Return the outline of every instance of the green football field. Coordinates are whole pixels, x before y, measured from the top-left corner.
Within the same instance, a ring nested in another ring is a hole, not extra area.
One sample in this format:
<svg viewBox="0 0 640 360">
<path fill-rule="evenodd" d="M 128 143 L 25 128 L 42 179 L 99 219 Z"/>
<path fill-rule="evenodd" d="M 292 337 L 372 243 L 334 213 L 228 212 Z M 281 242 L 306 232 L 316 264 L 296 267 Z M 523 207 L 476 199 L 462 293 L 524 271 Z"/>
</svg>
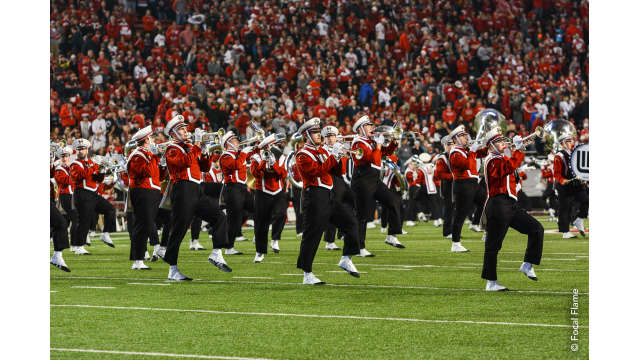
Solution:
<svg viewBox="0 0 640 360">
<path fill-rule="evenodd" d="M 77 256 L 65 250 L 64 257 L 72 272 L 67 274 L 51 266 L 50 281 L 51 359 L 174 359 L 178 358 L 219 359 L 233 358 L 304 359 L 553 359 L 588 357 L 588 279 L 589 257 L 588 237 L 563 240 L 560 234 L 545 234 L 543 261 L 535 268 L 540 281 L 531 281 L 518 271 L 526 245 L 526 237 L 510 229 L 499 257 L 498 270 L 499 282 L 513 291 L 496 293 L 484 292 L 485 281 L 480 278 L 484 245 L 480 233 L 471 232 L 464 226 L 462 243 L 470 253 L 450 253 L 450 240 L 442 238 L 441 229 L 421 222 L 417 227 L 405 227 L 409 234 L 398 237 L 407 249 L 396 249 L 385 244 L 379 227 L 368 230 L 367 249 L 378 256 L 371 258 L 353 257 L 362 277 L 354 278 L 337 266 L 341 252 L 324 250 L 323 241 L 315 259 L 314 272 L 327 286 L 302 285 L 302 272 L 295 267 L 300 241 L 291 227 L 285 228 L 279 254 L 268 253 L 262 264 L 253 264 L 255 249 L 251 241 L 236 243 L 236 248 L 246 254 L 224 257 L 234 272 L 223 273 L 206 261 L 212 244 L 203 231 L 199 240 L 208 251 L 188 251 L 188 233 L 180 253 L 179 268 L 185 275 L 195 278 L 193 282 L 167 282 L 168 264 L 147 262 L 152 271 L 133 271 L 129 259 L 129 239 L 125 233 L 112 234 L 116 246 L 113 250 L 94 237 L 90 256 Z M 557 225 L 539 218 L 547 230 L 557 229 Z M 244 236 L 253 238 L 252 228 L 244 228 Z"/>
</svg>

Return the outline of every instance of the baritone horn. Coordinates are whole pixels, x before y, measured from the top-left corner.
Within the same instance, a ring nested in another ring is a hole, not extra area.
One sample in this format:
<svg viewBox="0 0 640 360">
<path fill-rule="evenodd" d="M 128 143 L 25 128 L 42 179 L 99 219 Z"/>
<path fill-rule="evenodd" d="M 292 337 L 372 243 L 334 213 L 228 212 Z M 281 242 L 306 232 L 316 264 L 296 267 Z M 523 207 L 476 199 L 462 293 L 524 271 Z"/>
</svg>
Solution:
<svg viewBox="0 0 640 360">
<path fill-rule="evenodd" d="M 533 133 L 529 135 L 522 139 L 523 146 L 525 146 L 529 145 L 534 142 L 534 141 L 536 137 L 541 138 L 543 138 L 544 134 L 544 130 L 541 126 L 537 126 L 539 127 L 536 127 Z"/>
</svg>

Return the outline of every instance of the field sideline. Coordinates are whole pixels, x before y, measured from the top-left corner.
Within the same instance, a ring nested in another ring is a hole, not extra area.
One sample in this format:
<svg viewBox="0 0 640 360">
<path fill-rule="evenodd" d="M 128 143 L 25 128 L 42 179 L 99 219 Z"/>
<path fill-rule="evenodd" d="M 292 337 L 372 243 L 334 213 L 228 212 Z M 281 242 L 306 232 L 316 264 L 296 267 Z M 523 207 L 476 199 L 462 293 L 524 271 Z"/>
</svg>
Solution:
<svg viewBox="0 0 640 360">
<path fill-rule="evenodd" d="M 471 253 L 450 253 L 450 244 L 432 224 L 419 223 L 417 227 L 405 227 L 409 234 L 397 237 L 408 248 L 399 250 L 385 244 L 379 227 L 368 230 L 367 249 L 378 256 L 371 258 L 354 257 L 354 263 L 363 276 L 354 279 L 337 266 L 341 251 L 325 251 L 323 241 L 314 262 L 314 273 L 329 284 L 322 286 L 302 286 L 302 272 L 295 267 L 300 241 L 291 227 L 285 228 L 279 254 L 268 253 L 263 263 L 253 264 L 255 249 L 251 241 L 236 243 L 236 248 L 246 254 L 224 257 L 234 272 L 223 273 L 206 261 L 212 245 L 205 232 L 201 233 L 200 241 L 207 251 L 188 251 L 188 233 L 180 249 L 179 268 L 184 274 L 194 278 L 194 282 L 178 283 L 167 281 L 168 265 L 163 262 L 147 262 L 152 271 L 133 271 L 129 259 L 129 239 L 126 233 L 113 234 L 115 249 L 107 247 L 97 238 L 92 238 L 91 256 L 77 256 L 65 250 L 64 257 L 72 272 L 67 274 L 51 266 L 50 279 L 50 354 L 52 359 L 171 359 L 184 358 L 207 359 L 463 359 L 588 358 L 588 297 L 589 237 L 563 240 L 560 234 L 546 234 L 542 262 L 536 269 L 540 282 L 531 281 L 518 271 L 526 244 L 526 237 L 510 229 L 499 256 L 498 273 L 500 283 L 514 291 L 488 294 L 480 277 L 484 246 L 480 233 L 471 232 L 464 226 L 462 243 Z M 575 299 L 578 303 L 578 342 L 569 342 L 573 332 L 570 310 Z M 557 225 L 539 217 L 546 230 L 557 229 Z M 244 236 L 253 238 L 252 228 L 244 228 Z M 577 344 L 578 351 L 570 351 L 570 344 Z"/>
</svg>

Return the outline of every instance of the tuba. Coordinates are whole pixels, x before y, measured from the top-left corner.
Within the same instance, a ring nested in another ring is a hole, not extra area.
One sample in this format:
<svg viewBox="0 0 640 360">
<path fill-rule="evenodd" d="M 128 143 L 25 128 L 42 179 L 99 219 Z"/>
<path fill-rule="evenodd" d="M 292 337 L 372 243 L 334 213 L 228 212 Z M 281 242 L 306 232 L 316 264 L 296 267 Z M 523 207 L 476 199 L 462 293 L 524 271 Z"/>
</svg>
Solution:
<svg viewBox="0 0 640 360">
<path fill-rule="evenodd" d="M 577 133 L 574 125 L 570 122 L 566 120 L 554 120 L 547 123 L 544 127 L 544 132 L 545 134 L 544 139 L 546 143 L 545 148 L 550 151 L 558 151 L 560 148 L 560 144 L 559 139 L 564 136 L 569 135 L 575 139 L 577 137 Z"/>
<path fill-rule="evenodd" d="M 381 176 L 384 176 L 387 171 L 391 171 L 399 184 L 399 188 L 398 189 L 401 193 L 405 193 L 408 187 L 407 183 L 399 166 L 386 158 L 382 163 L 382 167 Z"/>
<path fill-rule="evenodd" d="M 488 108 L 489 109 L 484 109 L 477 114 L 474 119 L 474 126 L 476 133 L 475 143 L 482 143 L 484 138 L 491 130 L 495 128 L 499 128 L 499 132 L 506 135 L 507 129 L 507 123 L 505 118 L 503 114 L 498 111 L 494 109 Z"/>
<path fill-rule="evenodd" d="M 296 166 L 296 161 L 295 156 L 296 154 L 293 150 L 292 152 L 288 154 L 285 160 L 285 166 L 287 173 L 287 177 L 289 181 L 290 184 L 294 187 L 301 189 L 303 186 L 302 182 L 299 182 L 294 179 L 294 171 L 293 167 Z"/>
</svg>

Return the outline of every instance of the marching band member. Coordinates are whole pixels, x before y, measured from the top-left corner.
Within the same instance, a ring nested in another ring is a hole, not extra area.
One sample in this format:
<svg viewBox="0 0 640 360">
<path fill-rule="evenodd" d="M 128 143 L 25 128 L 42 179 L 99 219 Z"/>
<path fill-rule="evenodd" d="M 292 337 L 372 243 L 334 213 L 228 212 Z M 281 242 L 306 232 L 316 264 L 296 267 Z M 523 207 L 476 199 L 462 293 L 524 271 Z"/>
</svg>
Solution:
<svg viewBox="0 0 640 360">
<path fill-rule="evenodd" d="M 297 266 L 304 271 L 303 284 L 325 284 L 312 273 L 312 264 L 323 233 L 328 223 L 333 224 L 344 231 L 345 235 L 343 254 L 338 265 L 354 277 L 360 276 L 351 259 L 352 255 L 359 254 L 358 243 L 357 222 L 351 211 L 341 202 L 337 201 L 332 197 L 333 179 L 331 174 L 339 175 L 342 169 L 339 160 L 344 151 L 342 144 L 335 144 L 330 155 L 322 146 L 320 122 L 319 118 L 314 118 L 304 123 L 298 130 L 305 138 L 305 145 L 296 154 L 296 163 L 301 173 L 303 182 L 302 206 L 303 226 L 303 232 Z"/>
<path fill-rule="evenodd" d="M 484 177 L 480 172 L 478 184 L 476 188 L 477 190 L 473 199 L 473 205 L 475 205 L 475 209 L 471 217 L 471 223 L 469 226 L 469 230 L 476 232 L 482 232 L 481 222 L 482 218 L 482 214 L 484 209 L 485 202 L 487 198 L 486 189 L 486 183 Z"/>
<path fill-rule="evenodd" d="M 420 171 L 417 170 L 419 160 L 415 154 L 409 160 L 404 175 L 407 182 L 409 193 L 408 192 L 407 220 L 403 223 L 407 226 L 416 226 L 415 222 L 414 222 L 418 208 L 419 202 L 419 194 L 421 189 L 421 185 L 424 181 L 424 174 Z"/>
<path fill-rule="evenodd" d="M 476 159 L 486 156 L 487 148 L 481 149 L 478 144 L 474 144 L 468 149 L 468 144 L 470 140 L 469 136 L 465 129 L 464 125 L 460 125 L 449 134 L 455 145 L 453 147 L 450 152 L 449 157 L 453 178 L 453 212 L 452 235 L 452 252 L 467 252 L 469 251 L 460 244 L 460 237 L 465 218 L 470 214 L 473 207 L 478 184 L 478 173 Z"/>
<path fill-rule="evenodd" d="M 443 236 L 446 238 L 452 238 L 452 234 L 451 230 L 453 209 L 452 192 L 452 184 L 453 178 L 449 162 L 449 153 L 453 145 L 453 142 L 448 134 L 441 139 L 441 143 L 445 151 L 436 158 L 436 166 L 434 174 L 434 179 L 440 181 L 440 196 L 443 202 L 443 219 L 438 223 L 443 226 Z"/>
<path fill-rule="evenodd" d="M 436 225 L 442 220 L 442 206 L 441 204 L 435 177 L 435 165 L 429 162 L 432 158 L 427 153 L 428 159 L 424 167 L 419 168 L 419 172 L 423 174 L 422 178 L 423 178 L 422 190 L 425 194 L 421 197 L 425 200 L 427 207 L 430 209 L 431 217 Z"/>
<path fill-rule="evenodd" d="M 571 153 L 575 146 L 575 140 L 570 133 L 564 133 L 558 139 L 560 146 L 560 150 L 555 154 L 553 166 L 553 174 L 558 197 L 558 224 L 559 230 L 563 235 L 563 239 L 573 238 L 577 236 L 569 231 L 570 214 L 572 204 L 578 203 L 578 212 L 577 217 L 573 223 L 579 231 L 582 236 L 585 237 L 584 219 L 588 217 L 588 210 L 589 202 L 587 189 L 575 176 L 570 168 Z"/>
<path fill-rule="evenodd" d="M 302 222 L 301 205 L 302 183 L 302 177 L 298 168 L 295 164 L 292 167 L 293 173 L 291 177 L 294 183 L 293 184 L 290 178 L 290 182 L 291 198 L 293 207 L 296 218 L 296 237 L 302 237 L 303 227 Z M 293 152 L 296 153 L 300 148 L 304 146 L 304 142 L 297 142 L 294 146 Z"/>
<path fill-rule="evenodd" d="M 89 228 L 97 213 L 104 214 L 104 227 L 101 239 L 107 246 L 115 247 L 110 237 L 110 233 L 116 230 L 116 212 L 114 206 L 101 196 L 97 194 L 98 186 L 104 179 L 105 175 L 100 173 L 98 164 L 95 164 L 88 156 L 89 141 L 81 138 L 74 141 L 73 146 L 77 154 L 77 159 L 70 164 L 70 171 L 75 187 L 73 198 L 75 207 L 78 210 L 79 222 L 77 230 L 77 239 L 86 239 L 89 231 Z M 76 254 L 90 254 L 81 246 L 75 249 Z"/>
<path fill-rule="evenodd" d="M 354 196 L 350 188 L 346 183 L 343 176 L 346 174 L 347 166 L 347 157 L 341 157 L 339 163 L 340 171 L 335 171 L 331 172 L 333 182 L 332 195 L 335 201 L 342 203 L 353 213 L 354 203 Z M 333 126 L 326 126 L 321 130 L 321 135 L 323 139 L 323 148 L 328 152 L 332 151 L 333 147 L 337 143 L 339 132 L 337 128 Z M 328 250 L 341 250 L 335 243 L 337 227 L 330 223 L 329 223 L 324 233 L 325 249 Z"/>
<path fill-rule="evenodd" d="M 254 146 L 248 146 L 239 151 L 238 147 L 240 143 L 236 136 L 233 132 L 229 131 L 221 138 L 221 144 L 225 150 L 220 157 L 220 166 L 222 170 L 224 184 L 222 194 L 227 212 L 228 224 L 228 243 L 224 254 L 231 255 L 241 255 L 242 253 L 236 250 L 234 246 L 236 240 L 242 237 L 242 225 L 244 221 L 244 214 L 245 209 L 252 211 L 253 203 L 250 194 L 247 189 L 246 183 L 247 179 L 247 168 L 245 162 L 255 151 Z"/>
<path fill-rule="evenodd" d="M 78 239 L 77 229 L 79 220 L 77 211 L 73 203 L 73 197 L 74 183 L 70 171 L 71 155 L 73 151 L 72 146 L 66 146 L 61 148 L 58 154 L 60 159 L 59 163 L 55 168 L 55 180 L 58 185 L 58 200 L 65 213 L 64 216 L 67 222 L 71 224 L 70 232 L 71 244 L 71 251 L 75 251 L 78 247 L 83 247 L 85 242 L 84 239 Z"/>
<path fill-rule="evenodd" d="M 147 248 L 147 238 L 153 244 L 158 244 L 158 236 L 155 221 L 162 196 L 160 181 L 161 176 L 158 164 L 160 157 L 151 136 L 153 132 L 151 126 L 147 126 L 134 134 L 131 140 L 136 142 L 137 148 L 129 154 L 127 161 L 127 172 L 129 179 L 129 194 L 133 208 L 134 222 L 133 237 L 131 241 L 130 260 L 134 261 L 132 270 L 146 270 L 151 269 L 143 262 Z"/>
<path fill-rule="evenodd" d="M 550 153 L 549 156 L 549 160 L 544 160 L 543 165 L 541 171 L 541 182 L 545 185 L 545 189 L 542 195 L 542 199 L 545 203 L 547 205 L 547 209 L 550 215 L 549 221 L 557 221 L 556 217 L 555 217 L 558 204 L 556 194 L 554 189 L 554 185 L 553 166 L 554 155 Z"/>
<path fill-rule="evenodd" d="M 286 210 L 286 204 L 281 201 L 282 197 L 280 195 L 284 190 L 281 180 L 287 174 L 284 165 L 284 160 L 281 158 L 277 161 L 274 154 L 269 149 L 269 141 L 273 141 L 273 134 L 262 141 L 257 148 L 262 150 L 251 155 L 251 159 L 250 170 L 255 179 L 254 202 L 254 227 L 256 254 L 254 259 L 254 263 L 261 263 L 264 259 L 267 249 L 269 225 L 272 221 L 273 215 L 281 216 Z"/>
<path fill-rule="evenodd" d="M 379 175 L 381 167 L 382 156 L 392 155 L 398 144 L 392 140 L 388 146 L 382 147 L 385 140 L 382 134 L 373 137 L 374 125 L 367 115 L 363 115 L 354 123 L 353 130 L 358 134 L 351 143 L 351 151 L 361 150 L 363 154 L 360 158 L 352 156 L 354 167 L 351 185 L 356 197 L 356 207 L 359 223 L 359 232 L 361 252 L 359 256 L 368 256 L 372 255 L 365 249 L 365 243 L 367 224 L 373 217 L 377 200 L 389 209 L 389 221 L 388 234 L 385 240 L 386 244 L 400 248 L 405 248 L 394 235 L 402 233 L 401 203 L 380 180 Z"/>
<path fill-rule="evenodd" d="M 403 194 L 400 188 L 401 185 L 398 178 L 395 173 L 394 169 L 388 166 L 383 166 L 384 171 L 383 173 L 382 182 L 389 190 L 392 195 L 396 201 L 402 201 Z M 382 205 L 380 211 L 381 229 L 387 229 L 390 219 L 390 209 L 386 206 Z M 390 155 L 386 158 L 395 165 L 398 159 L 395 155 Z M 402 208 L 400 214 L 402 219 L 404 210 Z M 399 244 L 398 248 L 403 248 L 403 244 Z M 405 234 L 404 230 L 402 234 Z"/>
<path fill-rule="evenodd" d="M 209 172 L 203 172 L 203 181 L 201 185 L 204 195 L 210 197 L 215 204 L 219 204 L 219 198 L 222 187 L 222 173 L 219 164 L 219 155 L 208 156 L 210 164 L 209 164 Z M 191 233 L 190 250 L 206 250 L 199 242 L 199 237 L 202 225 L 202 219 L 196 216 L 195 215 L 191 225 Z"/>
<path fill-rule="evenodd" d="M 51 259 L 50 264 L 66 272 L 70 272 L 70 271 L 62 256 L 62 251 L 67 248 L 69 248 L 68 224 L 66 219 L 59 210 L 56 204 L 56 195 L 55 184 L 56 184 L 54 167 L 50 165 L 50 225 L 52 229 L 54 251 Z"/>
<path fill-rule="evenodd" d="M 497 282 L 497 256 L 509 227 L 513 228 L 519 232 L 528 235 L 528 241 L 523 263 L 519 269 L 529 278 L 538 281 L 532 265 L 539 265 L 542 255 L 544 230 L 541 224 L 517 204 L 516 173 L 517 169 L 524 158 L 524 154 L 520 150 L 523 146 L 522 139 L 519 135 L 513 138 L 515 148 L 510 158 L 503 155 L 507 147 L 507 139 L 496 129 L 492 129 L 487 136 L 488 142 L 491 152 L 485 161 L 485 177 L 487 184 L 488 198 L 485 210 L 487 219 L 486 230 L 486 238 L 483 268 L 481 277 L 487 280 L 486 291 L 503 291 L 508 289 Z"/>
<path fill-rule="evenodd" d="M 282 143 L 274 145 L 272 149 L 278 160 L 277 162 L 281 165 L 284 171 L 280 174 L 279 180 L 278 179 L 283 190 L 277 194 L 279 205 L 276 207 L 281 210 L 279 213 L 274 213 L 271 220 L 272 233 L 270 245 L 274 253 L 280 253 L 279 242 L 287 220 L 288 198 L 288 194 L 286 190 L 287 184 L 286 180 L 287 176 L 286 163 L 285 165 L 286 157 L 282 150 L 286 144 L 283 142 L 287 141 L 284 139 Z"/>
<path fill-rule="evenodd" d="M 179 248 L 194 215 L 198 216 L 213 226 L 214 232 L 212 239 L 213 249 L 207 260 L 224 272 L 231 272 L 231 268 L 226 263 L 222 255 L 221 248 L 227 246 L 227 220 L 225 215 L 214 202 L 201 194 L 201 189 L 199 185 L 202 180 L 201 165 L 204 170 L 208 164 L 208 158 L 201 156 L 200 145 L 204 131 L 196 128 L 193 145 L 187 141 L 189 137 L 183 117 L 179 115 L 169 121 L 164 131 L 166 136 L 171 136 L 173 141 L 167 148 L 165 154 L 167 166 L 171 177 L 172 185 L 170 197 L 172 204 L 172 214 L 171 229 L 165 254 L 163 259 L 170 265 L 168 279 L 178 281 L 187 281 L 192 280 L 180 272 L 177 267 Z"/>
</svg>

